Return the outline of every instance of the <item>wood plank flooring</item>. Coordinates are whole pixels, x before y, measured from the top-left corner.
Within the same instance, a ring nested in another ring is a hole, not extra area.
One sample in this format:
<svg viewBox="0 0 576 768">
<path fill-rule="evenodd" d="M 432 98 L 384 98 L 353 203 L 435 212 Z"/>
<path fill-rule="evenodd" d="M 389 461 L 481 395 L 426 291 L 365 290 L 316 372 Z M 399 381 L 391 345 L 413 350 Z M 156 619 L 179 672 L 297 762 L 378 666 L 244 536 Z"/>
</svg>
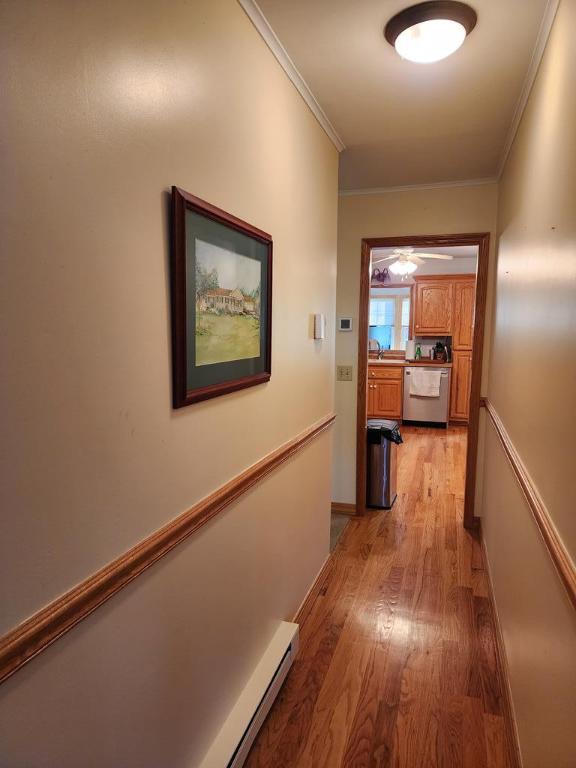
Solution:
<svg viewBox="0 0 576 768">
<path fill-rule="evenodd" d="M 466 429 L 454 427 L 445 431 L 403 427 L 405 443 L 399 447 L 398 498 L 391 512 L 374 511 L 349 523 L 301 616 L 300 651 L 282 690 L 256 740 L 245 765 L 249 768 L 506 768 L 516 768 L 511 731 L 503 699 L 504 684 L 498 664 L 494 623 L 480 544 L 462 526 Z"/>
</svg>

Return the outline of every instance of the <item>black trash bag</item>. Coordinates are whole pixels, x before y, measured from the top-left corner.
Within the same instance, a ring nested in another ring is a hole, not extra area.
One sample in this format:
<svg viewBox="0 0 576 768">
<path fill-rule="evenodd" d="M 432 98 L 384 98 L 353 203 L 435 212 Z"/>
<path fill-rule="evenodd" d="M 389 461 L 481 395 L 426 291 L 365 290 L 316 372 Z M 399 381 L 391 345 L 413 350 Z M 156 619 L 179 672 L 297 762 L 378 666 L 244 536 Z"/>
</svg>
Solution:
<svg viewBox="0 0 576 768">
<path fill-rule="evenodd" d="M 394 443 L 399 444 L 403 442 L 399 428 L 399 423 L 393 420 L 371 419 L 367 421 L 368 435 L 368 442 L 380 442 L 381 438 L 383 437 Z"/>
</svg>

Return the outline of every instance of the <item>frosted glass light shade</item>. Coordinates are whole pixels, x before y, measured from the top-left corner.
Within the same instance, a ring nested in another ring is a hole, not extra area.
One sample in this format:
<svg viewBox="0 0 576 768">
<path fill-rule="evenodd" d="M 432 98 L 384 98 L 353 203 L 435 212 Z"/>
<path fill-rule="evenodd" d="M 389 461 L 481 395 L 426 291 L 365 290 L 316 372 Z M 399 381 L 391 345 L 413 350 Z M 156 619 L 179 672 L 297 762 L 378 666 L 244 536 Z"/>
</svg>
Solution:
<svg viewBox="0 0 576 768">
<path fill-rule="evenodd" d="M 475 10 L 464 2 L 457 0 L 427 0 L 403 9 L 389 20 L 384 29 L 384 36 L 402 58 L 418 63 L 431 63 L 445 58 L 456 51 L 475 27 L 478 18 Z"/>
<path fill-rule="evenodd" d="M 389 265 L 389 270 L 394 274 L 403 276 L 408 275 L 412 273 L 417 270 L 417 265 L 409 261 L 396 261 Z"/>
<path fill-rule="evenodd" d="M 431 63 L 446 58 L 455 52 L 462 44 L 466 37 L 466 29 L 462 24 L 456 21 L 445 19 L 433 19 L 416 24 L 406 29 L 398 35 L 394 44 L 397 51 L 402 58 L 418 63 Z"/>
</svg>

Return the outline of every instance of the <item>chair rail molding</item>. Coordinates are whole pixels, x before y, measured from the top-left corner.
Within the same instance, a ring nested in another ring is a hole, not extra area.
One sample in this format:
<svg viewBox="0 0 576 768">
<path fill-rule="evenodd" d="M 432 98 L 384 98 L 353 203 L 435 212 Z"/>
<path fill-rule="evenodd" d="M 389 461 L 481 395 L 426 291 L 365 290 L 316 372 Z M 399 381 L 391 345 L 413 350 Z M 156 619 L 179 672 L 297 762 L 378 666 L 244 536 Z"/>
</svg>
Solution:
<svg viewBox="0 0 576 768">
<path fill-rule="evenodd" d="M 324 417 L 201 500 L 189 509 L 61 596 L 50 603 L 0 638 L 0 679 L 1 683 L 94 611 L 174 548 L 289 459 L 331 426 L 336 417 L 333 413 Z"/>
<path fill-rule="evenodd" d="M 576 608 L 576 568 L 557 531 L 546 506 L 531 478 L 527 469 L 521 459 L 494 406 L 488 398 L 484 398 L 482 404 L 486 409 L 492 424 L 501 443 L 517 480 L 523 492 L 548 551 L 573 607 Z"/>
</svg>

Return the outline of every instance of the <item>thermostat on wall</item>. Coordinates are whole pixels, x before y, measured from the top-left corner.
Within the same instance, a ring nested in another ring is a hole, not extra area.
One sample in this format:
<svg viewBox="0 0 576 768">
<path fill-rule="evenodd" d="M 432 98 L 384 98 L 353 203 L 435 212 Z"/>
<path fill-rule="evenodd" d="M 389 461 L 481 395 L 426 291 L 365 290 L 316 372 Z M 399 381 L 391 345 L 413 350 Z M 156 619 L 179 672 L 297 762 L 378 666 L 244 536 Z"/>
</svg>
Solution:
<svg viewBox="0 0 576 768">
<path fill-rule="evenodd" d="M 352 318 L 346 317 L 339 317 L 338 320 L 338 331 L 352 331 Z"/>
</svg>

